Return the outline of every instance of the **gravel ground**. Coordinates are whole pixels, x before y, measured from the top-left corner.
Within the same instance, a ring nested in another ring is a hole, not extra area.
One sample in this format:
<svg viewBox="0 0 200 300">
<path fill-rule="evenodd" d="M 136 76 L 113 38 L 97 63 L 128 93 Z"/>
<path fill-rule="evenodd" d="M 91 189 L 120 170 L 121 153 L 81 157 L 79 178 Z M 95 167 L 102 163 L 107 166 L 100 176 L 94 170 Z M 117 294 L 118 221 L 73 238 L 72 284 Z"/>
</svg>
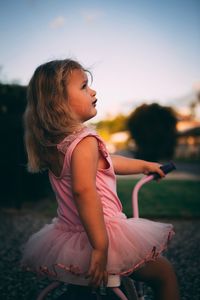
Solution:
<svg viewBox="0 0 200 300">
<path fill-rule="evenodd" d="M 0 264 L 0 299 L 5 300 L 15 299 L 26 300 L 30 300 L 35 299 L 37 292 L 42 288 L 47 285 L 48 280 L 40 280 L 33 274 L 20 270 L 19 266 L 19 262 L 21 255 L 21 246 L 27 239 L 30 234 L 36 231 L 45 224 L 49 222 L 49 218 L 33 213 L 28 212 L 18 213 L 14 211 L 4 212 L 0 211 L 1 222 L 0 229 L 0 253 L 1 257 Z M 200 220 L 164 220 L 164 222 L 174 223 L 176 235 L 171 243 L 168 251 L 166 254 L 173 264 L 177 274 L 180 286 L 181 296 L 182 300 L 200 300 L 200 271 L 199 273 L 200 257 L 199 253 L 200 245 Z M 54 293 L 54 294 L 48 297 L 48 299 L 54 299 L 59 295 Z M 148 299 L 153 299 L 148 289 L 149 297 Z"/>
</svg>

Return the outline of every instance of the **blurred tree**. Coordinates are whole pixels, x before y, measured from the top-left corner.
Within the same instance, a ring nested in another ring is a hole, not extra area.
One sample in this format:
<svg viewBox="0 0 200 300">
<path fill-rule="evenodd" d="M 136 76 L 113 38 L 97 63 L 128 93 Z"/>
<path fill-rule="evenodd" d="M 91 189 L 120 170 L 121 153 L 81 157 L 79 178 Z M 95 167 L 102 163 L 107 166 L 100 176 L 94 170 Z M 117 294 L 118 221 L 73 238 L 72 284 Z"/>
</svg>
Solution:
<svg viewBox="0 0 200 300">
<path fill-rule="evenodd" d="M 4 114 L 6 113 L 10 115 L 11 114 L 22 114 L 25 108 L 26 102 L 26 87 L 15 84 L 9 85 L 11 84 L 4 84 L 0 83 L 0 114 Z"/>
<path fill-rule="evenodd" d="M 137 151 L 136 156 L 140 158 L 153 161 L 157 161 L 163 159 L 169 159 L 173 157 L 175 145 L 176 145 L 176 124 L 177 120 L 174 111 L 169 107 L 164 107 L 154 103 L 149 105 L 144 104 L 137 108 L 130 116 L 127 123 L 129 129 L 132 137 L 135 141 L 137 146 Z"/>
<path fill-rule="evenodd" d="M 37 199 L 43 196 L 48 183 L 46 179 L 48 175 L 44 174 L 39 174 L 35 175 L 29 174 L 26 170 L 26 164 L 27 160 L 23 140 L 23 126 L 22 117 L 26 104 L 26 87 L 14 84 L 4 84 L 0 83 L 0 136 L 1 140 L 0 155 L 0 170 L 1 168 L 0 177 L 1 186 L 0 193 L 0 205 L 14 206 L 20 209 L 22 202 L 31 199 Z"/>
<path fill-rule="evenodd" d="M 99 130 L 103 129 L 108 131 L 110 134 L 115 133 L 117 132 L 126 130 L 126 123 L 127 117 L 121 114 L 120 114 L 115 117 L 115 118 L 103 120 L 100 121 L 95 124 L 96 125 L 96 129 Z"/>
</svg>

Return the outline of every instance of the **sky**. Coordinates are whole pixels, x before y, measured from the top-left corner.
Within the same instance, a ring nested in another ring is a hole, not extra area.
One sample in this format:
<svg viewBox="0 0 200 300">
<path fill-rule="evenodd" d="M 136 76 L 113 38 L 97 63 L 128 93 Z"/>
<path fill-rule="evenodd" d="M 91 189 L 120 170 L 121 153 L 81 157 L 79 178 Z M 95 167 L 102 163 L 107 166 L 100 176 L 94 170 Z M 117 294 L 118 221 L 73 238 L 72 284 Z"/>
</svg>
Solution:
<svg viewBox="0 0 200 300">
<path fill-rule="evenodd" d="M 53 59 L 73 58 L 77 60 L 92 72 L 94 78 L 92 86 L 97 92 L 98 104 L 97 103 L 98 115 L 97 120 L 118 113 L 127 113 L 137 106 L 144 102 L 149 103 L 157 101 L 162 105 L 172 105 L 184 108 L 195 94 L 200 85 L 200 0 L 194 0 L 102 0 L 98 1 L 94 0 L 75 1 L 61 0 L 0 0 L 0 80 L 4 82 L 16 82 L 27 85 L 36 67 L 41 64 Z"/>
</svg>

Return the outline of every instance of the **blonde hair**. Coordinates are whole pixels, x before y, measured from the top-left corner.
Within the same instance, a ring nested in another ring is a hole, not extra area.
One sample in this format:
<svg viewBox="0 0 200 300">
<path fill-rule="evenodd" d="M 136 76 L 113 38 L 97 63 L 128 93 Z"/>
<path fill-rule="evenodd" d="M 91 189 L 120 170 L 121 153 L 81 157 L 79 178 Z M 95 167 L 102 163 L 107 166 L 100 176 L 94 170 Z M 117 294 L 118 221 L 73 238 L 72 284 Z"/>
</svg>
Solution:
<svg viewBox="0 0 200 300">
<path fill-rule="evenodd" d="M 77 125 L 70 110 L 67 99 L 67 80 L 69 79 L 70 75 L 74 69 L 80 69 L 86 71 L 79 63 L 73 60 L 68 59 L 64 60 L 54 60 L 41 65 L 36 69 L 30 81 L 27 92 L 27 106 L 24 114 L 25 136 L 25 144 L 28 157 L 28 170 L 33 173 L 39 172 L 48 168 L 48 159 L 49 147 L 54 146 L 62 139 L 69 134 L 73 132 Z"/>
</svg>

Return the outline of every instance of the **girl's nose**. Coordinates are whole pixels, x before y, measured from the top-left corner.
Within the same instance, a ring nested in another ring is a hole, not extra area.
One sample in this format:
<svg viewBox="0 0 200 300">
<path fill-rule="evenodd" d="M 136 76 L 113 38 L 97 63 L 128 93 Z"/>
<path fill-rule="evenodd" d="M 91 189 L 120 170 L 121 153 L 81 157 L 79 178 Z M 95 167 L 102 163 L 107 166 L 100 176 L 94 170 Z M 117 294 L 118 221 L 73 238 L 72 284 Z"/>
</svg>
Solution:
<svg viewBox="0 0 200 300">
<path fill-rule="evenodd" d="M 93 97 L 96 96 L 96 91 L 92 89 L 91 90 L 91 94 Z"/>
</svg>

